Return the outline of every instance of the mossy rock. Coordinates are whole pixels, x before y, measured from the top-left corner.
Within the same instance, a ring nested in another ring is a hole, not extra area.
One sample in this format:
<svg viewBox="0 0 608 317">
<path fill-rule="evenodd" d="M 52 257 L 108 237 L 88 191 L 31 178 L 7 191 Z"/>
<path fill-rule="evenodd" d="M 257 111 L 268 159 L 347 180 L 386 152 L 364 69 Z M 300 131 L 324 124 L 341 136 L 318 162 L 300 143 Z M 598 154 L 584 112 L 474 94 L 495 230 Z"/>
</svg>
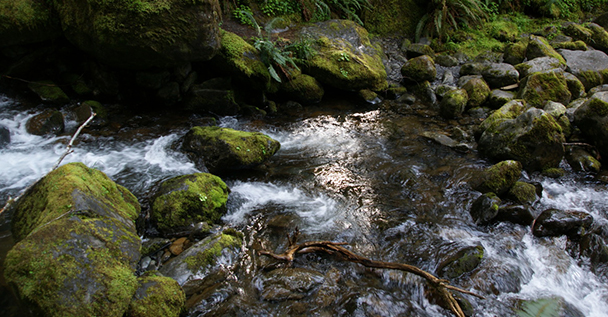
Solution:
<svg viewBox="0 0 608 317">
<path fill-rule="evenodd" d="M 16 240 L 21 240 L 39 227 L 49 223 L 56 219 L 83 211 L 93 212 L 99 216 L 118 219 L 124 223 L 133 226 L 133 221 L 137 219 L 141 208 L 136 198 L 125 188 L 115 183 L 99 170 L 89 168 L 81 163 L 69 163 L 58 168 L 49 173 L 28 189 L 14 207 L 12 223 L 12 233 Z"/>
<path fill-rule="evenodd" d="M 80 49 L 89 53 L 108 65 L 131 69 L 144 69 L 154 67 L 171 67 L 194 61 L 205 61 L 211 59 L 219 50 L 219 37 L 220 7 L 217 0 L 196 0 L 190 1 L 170 0 L 158 1 L 124 0 L 107 1 L 103 0 L 54 0 L 53 4 L 59 16 L 65 37 Z"/>
<path fill-rule="evenodd" d="M 215 174 L 231 170 L 245 169 L 254 167 L 263 163 L 278 151 L 280 147 L 280 143 L 266 135 L 258 132 L 246 132 L 227 128 L 215 127 L 206 127 L 201 126 L 191 128 L 184 138 L 182 150 L 190 154 L 199 168 L 205 166 L 210 172 Z"/>
<path fill-rule="evenodd" d="M 592 31 L 591 43 L 588 44 L 593 47 L 606 53 L 608 53 L 608 32 L 602 27 L 594 23 L 590 23 L 586 26 Z"/>
<path fill-rule="evenodd" d="M 60 37 L 62 32 L 57 13 L 49 6 L 48 1 L 40 0 L 13 0 L 9 1 L 0 1 L 0 39 L 0 47 L 34 43 L 50 40 Z"/>
<path fill-rule="evenodd" d="M 566 63 L 565 59 L 551 46 L 545 38 L 540 36 L 530 35 L 529 43 L 528 43 L 526 51 L 526 57 L 530 60 L 539 57 L 546 57 L 544 56 L 552 57 L 558 60 L 561 64 L 565 65 Z"/>
<path fill-rule="evenodd" d="M 377 44 L 372 44 L 367 31 L 355 22 L 346 20 L 329 20 L 331 21 L 320 22 L 310 26 L 303 27 L 300 32 L 301 38 L 312 38 L 316 39 L 313 45 L 318 54 L 311 58 L 303 69 L 304 72 L 316 78 L 319 82 L 342 90 L 355 91 L 363 89 L 370 89 L 376 91 L 382 91 L 388 88 L 387 76 L 382 59 L 383 53 L 381 47 Z"/>
<path fill-rule="evenodd" d="M 556 297 L 545 297 L 532 300 L 521 300 L 518 304 L 518 308 L 515 312 L 519 317 L 542 316 L 556 316 L 583 317 L 586 315 L 576 307 L 565 300 L 564 298 L 555 296 Z"/>
<path fill-rule="evenodd" d="M 570 210 L 547 209 L 542 212 L 535 220 L 533 225 L 532 232 L 536 237 L 544 237 L 548 236 L 552 237 L 565 235 L 571 238 L 579 238 L 583 235 L 589 232 L 593 223 L 593 216 L 585 212 Z"/>
<path fill-rule="evenodd" d="M 504 61 L 509 64 L 514 65 L 521 63 L 525 60 L 525 55 L 527 47 L 527 44 L 523 42 L 517 42 L 515 43 L 511 43 L 505 46 L 504 53 Z"/>
<path fill-rule="evenodd" d="M 576 76 L 568 72 L 564 74 L 567 83 L 568 89 L 570 92 L 572 96 L 572 100 L 574 100 L 583 97 L 585 94 L 585 90 L 586 90 L 584 85 Z"/>
<path fill-rule="evenodd" d="M 552 101 L 559 102 L 563 104 L 568 104 L 573 96 L 568 89 L 568 85 L 563 71 L 555 69 L 553 70 L 543 71 L 530 74 L 522 81 L 520 90 L 517 97 L 523 99 L 531 106 L 540 108 L 548 101 Z"/>
<path fill-rule="evenodd" d="M 184 308 L 186 299 L 184 291 L 174 279 L 164 276 L 158 272 L 154 271 L 148 271 L 137 279 L 139 285 L 130 303 L 126 316 L 131 317 L 165 316 L 168 317 L 178 317 Z"/>
<path fill-rule="evenodd" d="M 187 295 L 192 293 L 192 288 L 201 281 L 212 275 L 218 274 L 217 279 L 225 278 L 226 270 L 218 266 L 219 259 L 223 258 L 227 261 L 235 261 L 240 255 L 243 242 L 243 234 L 233 229 L 227 229 L 222 232 L 214 234 L 198 242 L 164 265 L 159 271 L 164 275 L 173 278 L 185 289 Z"/>
<path fill-rule="evenodd" d="M 513 187 L 521 176 L 522 170 L 522 165 L 519 161 L 507 160 L 498 163 L 488 168 L 482 172 L 480 179 L 481 180 L 479 184 L 474 186 L 475 189 L 483 193 L 493 192 L 499 195 L 506 193 Z"/>
<path fill-rule="evenodd" d="M 501 123 L 506 120 L 514 119 L 521 115 L 525 110 L 529 108 L 524 100 L 519 99 L 515 99 L 508 102 L 488 116 L 480 125 L 478 130 L 482 133 L 486 130 L 496 128 Z"/>
<path fill-rule="evenodd" d="M 217 176 L 207 173 L 197 173 L 188 175 L 178 176 L 165 181 L 160 186 L 152 201 L 151 212 L 151 218 L 161 232 L 168 232 L 185 228 L 199 222 L 206 222 L 210 224 L 219 221 L 226 211 L 226 202 L 228 198 L 229 189 L 225 183 Z"/>
<path fill-rule="evenodd" d="M 568 146 L 566 152 L 566 159 L 567 161 L 574 171 L 581 172 L 586 172 L 599 173 L 601 169 L 601 163 L 591 154 L 584 149 L 578 146 Z"/>
<path fill-rule="evenodd" d="M 39 135 L 54 134 L 58 135 L 64 132 L 65 127 L 64 116 L 60 111 L 48 109 L 43 112 L 30 118 L 26 123 L 26 131 L 31 134 L 35 135 Z"/>
<path fill-rule="evenodd" d="M 468 100 L 467 107 L 470 108 L 480 107 L 485 103 L 489 96 L 491 91 L 489 87 L 486 82 L 482 79 L 478 78 L 472 78 L 465 83 L 462 88 L 466 90 L 468 95 Z"/>
<path fill-rule="evenodd" d="M 490 192 L 482 195 L 477 198 L 473 203 L 470 210 L 470 214 L 475 224 L 480 225 L 485 225 L 489 224 L 494 221 L 498 214 L 500 206 L 502 201 L 495 193 Z"/>
<path fill-rule="evenodd" d="M 28 84 L 28 87 L 35 93 L 39 96 L 42 101 L 58 104 L 64 104 L 70 101 L 70 99 L 64 91 L 57 85 L 52 81 L 46 80 L 48 81 L 40 81 Z"/>
<path fill-rule="evenodd" d="M 574 113 L 574 123 L 583 133 L 597 148 L 603 157 L 608 157 L 608 92 L 598 92 L 593 95 L 579 107 L 578 107 Z"/>
<path fill-rule="evenodd" d="M 409 83 L 418 83 L 426 81 L 434 81 L 436 77 L 437 73 L 434 61 L 430 56 L 426 55 L 422 55 L 408 60 L 401 68 L 401 73 L 403 76 L 405 81 Z"/>
<path fill-rule="evenodd" d="M 527 183 L 518 181 L 509 189 L 508 196 L 514 201 L 521 204 L 531 204 L 537 200 L 536 192 L 536 187 L 532 184 Z"/>
<path fill-rule="evenodd" d="M 493 89 L 490 93 L 487 100 L 487 106 L 493 109 L 498 109 L 506 104 L 511 101 L 515 99 L 516 96 L 514 92 L 506 91 L 498 89 Z"/>
<path fill-rule="evenodd" d="M 68 215 L 41 225 L 27 237 L 16 244 L 7 254 L 4 273 L 7 282 L 15 291 L 22 304 L 36 316 L 123 316 L 137 288 L 137 281 L 134 273 L 139 257 L 140 240 L 133 225 L 126 225 L 120 219 L 100 217 L 93 211 L 82 211 L 76 215 Z"/>
<path fill-rule="evenodd" d="M 298 74 L 291 79 L 291 80 L 283 82 L 280 86 L 280 91 L 288 96 L 287 97 L 303 104 L 315 104 L 320 102 L 324 95 L 324 89 L 320 82 L 313 77 L 305 74 Z"/>
<path fill-rule="evenodd" d="M 441 116 L 445 118 L 450 119 L 456 118 L 462 115 L 469 100 L 469 97 L 465 89 L 455 89 L 446 93 L 441 101 L 440 106 L 440 112 Z"/>
<path fill-rule="evenodd" d="M 473 271 L 482 261 L 484 254 L 484 248 L 480 245 L 476 246 L 468 246 L 460 249 L 439 264 L 437 269 L 438 275 L 448 278 L 456 278 L 466 273 Z"/>
<path fill-rule="evenodd" d="M 567 62 L 567 70 L 578 78 L 584 86 L 586 90 L 589 90 L 604 83 L 605 79 L 603 73 L 608 71 L 608 55 L 601 51 L 596 50 L 584 51 L 560 50 L 560 53 L 563 55 Z"/>
<path fill-rule="evenodd" d="M 420 5 L 417 1 L 386 0 L 382 1 L 374 1 L 372 10 L 362 10 L 362 18 L 365 27 L 370 33 L 383 35 L 399 33 L 406 34 L 414 34 L 416 29 L 416 24 L 422 17 L 425 13 L 425 7 Z"/>
</svg>

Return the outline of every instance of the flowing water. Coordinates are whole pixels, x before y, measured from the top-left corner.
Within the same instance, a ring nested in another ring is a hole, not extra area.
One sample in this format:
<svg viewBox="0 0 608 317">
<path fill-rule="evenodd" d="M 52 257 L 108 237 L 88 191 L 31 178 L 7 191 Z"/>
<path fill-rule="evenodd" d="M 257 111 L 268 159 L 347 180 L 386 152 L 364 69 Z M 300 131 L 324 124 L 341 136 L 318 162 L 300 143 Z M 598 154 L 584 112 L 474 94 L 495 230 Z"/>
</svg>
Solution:
<svg viewBox="0 0 608 317">
<path fill-rule="evenodd" d="M 223 178 L 231 189 L 224 225 L 241 230 L 245 235 L 245 249 L 238 263 L 229 263 L 232 273 L 226 280 L 191 302 L 190 316 L 220 316 L 224 315 L 271 316 L 306 315 L 332 316 L 446 316 L 450 313 L 426 298 L 424 280 L 409 274 L 393 271 L 372 270 L 325 255 L 307 254 L 297 258 L 292 266 L 320 271 L 325 282 L 313 292 L 297 299 L 265 300 L 260 296 L 267 281 L 264 276 L 280 264 L 254 252 L 261 249 L 282 252 L 287 242 L 286 234 L 299 227 L 301 241 L 322 240 L 345 242 L 353 252 L 372 259 L 412 264 L 434 273 L 447 256 L 466 246 L 482 246 L 485 253 L 480 265 L 472 272 L 450 279 L 453 284 L 486 296 L 484 300 L 466 296 L 473 306 L 474 316 L 510 316 L 520 300 L 558 296 L 587 316 L 608 316 L 608 280 L 591 272 L 588 260 L 570 257 L 565 238 L 535 238 L 526 226 L 504 223 L 484 227 L 475 225 L 468 213 L 472 202 L 479 194 L 467 184 L 475 172 L 491 165 L 473 151 L 460 152 L 419 136 L 424 132 L 458 132 L 453 122 L 446 122 L 421 106 L 400 107 L 398 113 L 386 104 L 374 109 L 357 107 L 340 100 L 333 100 L 318 108 L 306 108 L 295 115 L 255 120 L 232 117 L 220 118 L 220 125 L 248 131 L 261 131 L 281 142 L 281 150 L 256 171 L 231 175 Z M 99 169 L 143 200 L 154 183 L 168 177 L 197 172 L 195 166 L 171 146 L 190 128 L 192 117 L 167 123 L 153 118 L 135 117 L 137 128 L 122 128 L 115 136 L 81 135 L 74 151 L 62 163 L 80 161 L 91 167 Z M 41 110 L 23 107 L 17 100 L 0 95 L 0 124 L 11 129 L 11 143 L 0 151 L 0 204 L 15 195 L 49 171 L 63 152 L 77 123 L 69 121 L 67 135 L 55 137 L 29 135 L 24 128 L 26 120 Z M 542 199 L 534 206 L 538 213 L 547 208 L 573 209 L 590 212 L 599 224 L 608 223 L 606 187 L 582 175 L 570 174 L 559 180 L 524 174 L 528 180 L 541 182 L 545 189 Z M 10 233 L 10 215 L 4 215 L 0 224 L 0 257 L 2 261 L 13 243 Z M 141 129 L 142 124 L 151 124 L 151 129 Z"/>
</svg>

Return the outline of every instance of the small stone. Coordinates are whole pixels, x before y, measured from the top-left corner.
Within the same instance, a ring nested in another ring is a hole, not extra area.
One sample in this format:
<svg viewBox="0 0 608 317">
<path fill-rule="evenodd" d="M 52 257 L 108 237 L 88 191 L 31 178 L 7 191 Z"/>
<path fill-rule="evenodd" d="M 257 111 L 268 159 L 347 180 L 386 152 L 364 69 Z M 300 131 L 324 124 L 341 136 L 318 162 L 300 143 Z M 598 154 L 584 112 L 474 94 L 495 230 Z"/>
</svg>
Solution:
<svg viewBox="0 0 608 317">
<path fill-rule="evenodd" d="M 170 252 L 174 255 L 178 255 L 182 253 L 187 247 L 187 245 L 191 242 L 185 237 L 181 237 L 173 242 L 173 243 L 169 248 Z"/>
</svg>

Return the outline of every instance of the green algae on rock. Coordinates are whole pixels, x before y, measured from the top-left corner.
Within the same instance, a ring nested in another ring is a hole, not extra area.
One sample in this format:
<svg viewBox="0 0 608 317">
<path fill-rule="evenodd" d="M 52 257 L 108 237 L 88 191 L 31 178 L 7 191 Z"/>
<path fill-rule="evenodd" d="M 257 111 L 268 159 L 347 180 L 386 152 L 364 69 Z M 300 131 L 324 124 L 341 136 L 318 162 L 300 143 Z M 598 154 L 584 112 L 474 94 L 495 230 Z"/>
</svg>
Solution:
<svg viewBox="0 0 608 317">
<path fill-rule="evenodd" d="M 20 240 L 24 238 L 38 227 L 70 214 L 75 214 L 83 210 L 91 210 L 100 216 L 116 218 L 126 223 L 131 223 L 139 216 L 140 206 L 136 198 L 125 188 L 115 183 L 102 172 L 88 167 L 81 163 L 68 163 L 51 172 L 36 183 L 27 191 L 14 207 L 14 213 L 12 221 L 12 232 L 15 239 Z"/>
<path fill-rule="evenodd" d="M 220 220 L 226 211 L 226 202 L 228 198 L 229 189 L 225 183 L 217 176 L 207 173 L 198 173 L 188 175 L 178 176 L 165 181 L 161 184 L 157 193 L 152 200 L 151 219 L 156 223 L 159 230 L 163 232 L 182 229 L 199 222 L 204 222 L 212 224 Z"/>
<path fill-rule="evenodd" d="M 210 172 L 215 174 L 231 170 L 251 168 L 263 163 L 278 151 L 280 147 L 280 143 L 266 135 L 259 132 L 248 132 L 214 126 L 212 127 L 197 126 L 190 129 L 190 131 L 185 135 L 181 149 L 191 155 L 196 164 L 200 167 L 205 166 Z"/>
</svg>

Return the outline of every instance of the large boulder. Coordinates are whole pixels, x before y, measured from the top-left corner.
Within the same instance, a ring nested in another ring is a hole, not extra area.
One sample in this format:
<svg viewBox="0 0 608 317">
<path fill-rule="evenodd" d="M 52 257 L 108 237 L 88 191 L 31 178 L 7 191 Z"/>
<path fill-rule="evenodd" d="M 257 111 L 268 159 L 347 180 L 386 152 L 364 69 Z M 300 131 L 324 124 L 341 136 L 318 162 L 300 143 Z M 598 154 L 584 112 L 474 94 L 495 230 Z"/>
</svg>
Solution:
<svg viewBox="0 0 608 317">
<path fill-rule="evenodd" d="M 80 49 L 89 53 L 108 65 L 132 69 L 142 69 L 154 67 L 169 67 L 176 66 L 192 61 L 205 61 L 213 57 L 219 49 L 220 6 L 218 0 L 202 0 L 188 1 L 170 0 L 162 1 L 158 0 L 146 1 L 124 0 L 109 1 L 97 0 L 66 0 L 62 1 L 54 1 L 66 38 Z"/>
<path fill-rule="evenodd" d="M 138 278 L 138 287 L 129 306 L 126 316 L 133 317 L 145 317 L 153 315 L 168 317 L 179 317 L 185 304 L 186 299 L 184 291 L 174 279 L 164 276 L 156 271 L 150 271 Z"/>
<path fill-rule="evenodd" d="M 305 74 L 297 74 L 290 80 L 282 83 L 279 90 L 290 99 L 303 104 L 314 104 L 318 103 L 322 100 L 324 93 L 324 89 L 320 82 L 313 77 Z"/>
<path fill-rule="evenodd" d="M 49 5 L 49 1 L 39 0 L 18 0 L 8 1 L 0 1 L 0 40 L 0 47 L 12 46 L 13 45 L 35 43 L 56 38 L 61 35 L 61 26 L 57 15 Z"/>
<path fill-rule="evenodd" d="M 210 127 L 197 126 L 190 129 L 190 131 L 185 135 L 182 146 L 182 150 L 188 153 L 199 167 L 205 167 L 212 173 L 216 174 L 230 170 L 250 168 L 263 163 L 278 151 L 280 147 L 280 143 L 266 135 L 258 132 L 248 132 L 214 126 Z"/>
<path fill-rule="evenodd" d="M 164 233 L 187 231 L 187 228 L 193 226 L 197 223 L 202 222 L 209 224 L 219 221 L 226 211 L 226 202 L 228 198 L 229 189 L 225 183 L 218 177 L 214 175 L 206 173 L 197 173 L 188 175 L 178 176 L 165 181 L 160 185 L 158 190 L 151 201 L 152 202 L 150 215 L 153 222 L 155 222 L 159 230 Z"/>
<path fill-rule="evenodd" d="M 562 159 L 565 151 L 563 144 L 565 140 L 562 129 L 552 116 L 540 109 L 530 108 L 513 119 L 497 119 L 483 132 L 479 140 L 478 150 L 484 155 L 495 160 L 516 160 L 521 162 L 526 170 L 534 171 L 557 167 Z"/>
<path fill-rule="evenodd" d="M 566 70 L 576 76 L 583 84 L 587 90 L 600 85 L 605 81 L 604 78 L 608 72 L 608 55 L 603 52 L 595 50 L 587 51 L 578 51 L 561 49 L 559 52 L 565 58 L 567 67 Z"/>
<path fill-rule="evenodd" d="M 563 71 L 558 69 L 552 69 L 552 70 L 537 72 L 531 74 L 524 79 L 520 85 L 518 97 L 527 101 L 529 105 L 540 108 L 548 101 L 552 101 L 559 102 L 563 104 L 567 104 L 570 102 L 572 95 L 568 89 L 568 85 Z"/>
<path fill-rule="evenodd" d="M 70 163 L 52 171 L 30 188 L 16 204 L 13 219 L 13 235 L 19 241 L 8 253 L 4 264 L 6 280 L 29 312 L 34 315 L 47 316 L 120 316 L 124 315 L 138 286 L 137 279 L 134 274 L 140 255 L 141 243 L 133 221 L 139 216 L 140 207 L 135 197 L 124 188 L 114 183 L 102 172 L 88 168 L 80 163 Z"/>
<path fill-rule="evenodd" d="M 561 64 L 565 64 L 565 60 L 548 42 L 545 38 L 538 36 L 534 35 L 530 35 L 529 42 L 526 51 L 526 57 L 530 60 L 540 57 L 552 57 L 558 60 Z"/>
<path fill-rule="evenodd" d="M 602 156 L 608 157 L 608 91 L 603 92 L 598 92 L 594 94 L 575 111 L 574 116 L 574 123 L 583 133 L 597 148 Z"/>
<path fill-rule="evenodd" d="M 354 91 L 369 89 L 376 91 L 388 89 L 387 74 L 382 61 L 383 52 L 380 46 L 370 42 L 368 33 L 364 28 L 352 21 L 344 20 L 330 20 L 301 28 L 300 37 L 316 39 L 314 44 L 317 54 L 307 62 L 304 72 L 314 77 L 322 83 L 340 89 Z"/>
</svg>

